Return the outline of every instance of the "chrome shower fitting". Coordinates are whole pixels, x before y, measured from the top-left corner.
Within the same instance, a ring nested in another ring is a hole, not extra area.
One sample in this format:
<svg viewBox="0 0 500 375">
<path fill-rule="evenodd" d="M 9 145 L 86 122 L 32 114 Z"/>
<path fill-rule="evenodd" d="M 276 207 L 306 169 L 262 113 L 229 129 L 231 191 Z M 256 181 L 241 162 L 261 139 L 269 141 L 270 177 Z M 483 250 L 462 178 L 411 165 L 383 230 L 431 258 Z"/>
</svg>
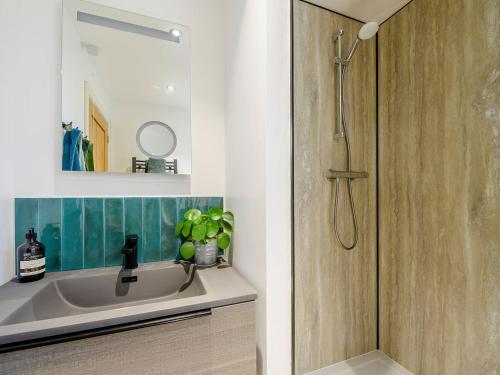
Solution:
<svg viewBox="0 0 500 375">
<path fill-rule="evenodd" d="M 338 67 L 338 90 L 339 102 L 338 133 L 334 133 L 334 139 L 344 139 L 347 152 L 347 171 L 339 171 L 329 170 L 328 179 L 335 181 L 336 185 L 334 206 L 333 225 L 336 238 L 339 243 L 344 249 L 349 250 L 353 249 L 356 245 L 358 241 L 358 227 L 352 190 L 352 181 L 356 178 L 368 178 L 368 172 L 353 172 L 351 166 L 351 148 L 348 131 L 346 124 L 344 105 L 344 74 L 360 42 L 374 36 L 378 30 L 378 23 L 374 22 L 370 22 L 363 25 L 359 31 L 356 39 L 349 50 L 347 57 L 342 58 L 342 40 L 345 32 L 341 29 L 333 36 L 333 43 L 337 43 L 337 55 L 333 61 Z M 339 233 L 338 228 L 337 213 L 341 179 L 346 179 L 351 213 L 354 229 L 353 239 L 350 245 L 343 242 Z"/>
</svg>

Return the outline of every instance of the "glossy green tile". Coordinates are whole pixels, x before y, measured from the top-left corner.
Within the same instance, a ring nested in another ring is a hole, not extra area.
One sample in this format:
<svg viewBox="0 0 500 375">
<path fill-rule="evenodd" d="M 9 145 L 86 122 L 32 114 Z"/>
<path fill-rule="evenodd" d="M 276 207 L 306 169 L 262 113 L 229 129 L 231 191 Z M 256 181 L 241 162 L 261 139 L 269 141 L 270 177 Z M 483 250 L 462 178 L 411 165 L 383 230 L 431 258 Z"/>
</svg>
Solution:
<svg viewBox="0 0 500 375">
<path fill-rule="evenodd" d="M 143 226 L 143 262 L 153 262 L 161 260 L 160 249 L 161 243 L 160 238 L 161 234 L 160 219 L 160 198 L 143 198 L 142 216 Z"/>
<path fill-rule="evenodd" d="M 186 211 L 192 208 L 195 208 L 205 212 L 214 207 L 223 207 L 223 199 L 220 197 L 177 197 L 177 220 L 184 220 L 183 216 Z"/>
<path fill-rule="evenodd" d="M 161 198 L 161 260 L 172 260 L 176 259 L 179 245 L 178 240 L 175 235 L 175 228 L 177 223 L 176 212 L 176 198 Z"/>
<path fill-rule="evenodd" d="M 124 203 L 125 231 L 125 235 L 130 235 L 134 234 L 139 236 L 138 245 L 138 262 L 143 263 L 142 239 L 142 198 L 124 198 Z"/>
<path fill-rule="evenodd" d="M 207 199 L 207 203 L 208 209 L 212 208 L 213 207 L 217 207 L 224 208 L 223 205 L 223 198 L 221 197 L 210 197 L 208 198 Z"/>
<path fill-rule="evenodd" d="M 121 250 L 124 244 L 124 209 L 123 198 L 107 198 L 104 200 L 105 218 L 105 266 L 115 266 L 122 265 L 123 261 L 123 255 L 121 254 Z"/>
<path fill-rule="evenodd" d="M 197 199 L 197 208 L 204 212 L 208 211 L 210 207 L 209 206 L 209 198 L 207 197 L 200 197 L 198 198 Z"/>
<path fill-rule="evenodd" d="M 62 232 L 61 269 L 62 271 L 78 269 L 83 269 L 83 216 L 83 199 L 77 198 L 64 198 L 62 201 Z"/>
<path fill-rule="evenodd" d="M 62 208 L 62 200 L 58 198 L 39 199 L 39 241 L 45 245 L 46 265 L 46 271 L 49 272 L 61 271 L 61 230 Z"/>
<path fill-rule="evenodd" d="M 30 198 L 15 198 L 15 246 L 16 248 L 26 241 L 25 235 L 29 228 L 34 228 L 38 234 L 38 199 Z"/>
<path fill-rule="evenodd" d="M 184 211 L 194 207 L 205 211 L 213 206 L 222 207 L 223 201 L 221 197 L 141 198 L 126 198 L 15 198 L 15 237 L 16 247 L 24 242 L 27 229 L 33 226 L 37 232 L 39 240 L 46 245 L 47 271 L 54 271 L 122 265 L 121 249 L 126 234 L 135 234 L 139 235 L 138 250 L 138 263 L 175 259 L 178 255 L 180 240 L 175 237 L 175 227 L 179 220 L 183 220 Z"/>
<path fill-rule="evenodd" d="M 96 268 L 105 266 L 104 255 L 104 199 L 96 198 L 84 198 L 84 268 Z"/>
<path fill-rule="evenodd" d="M 184 217 L 184 213 L 189 209 L 192 208 L 192 204 L 194 204 L 194 200 L 190 197 L 177 197 L 176 200 L 176 224 L 182 221 L 185 221 Z M 177 238 L 177 247 L 179 250 L 182 242 L 182 238 L 178 237 L 180 238 Z M 181 257 L 179 251 L 177 251 L 176 255 L 176 259 L 181 259 Z"/>
<path fill-rule="evenodd" d="M 184 221 L 184 213 L 188 210 L 192 208 L 197 208 L 197 202 L 195 198 L 193 197 L 179 197 L 177 198 L 176 199 L 176 208 L 177 212 L 176 214 L 177 218 L 177 222 Z"/>
</svg>

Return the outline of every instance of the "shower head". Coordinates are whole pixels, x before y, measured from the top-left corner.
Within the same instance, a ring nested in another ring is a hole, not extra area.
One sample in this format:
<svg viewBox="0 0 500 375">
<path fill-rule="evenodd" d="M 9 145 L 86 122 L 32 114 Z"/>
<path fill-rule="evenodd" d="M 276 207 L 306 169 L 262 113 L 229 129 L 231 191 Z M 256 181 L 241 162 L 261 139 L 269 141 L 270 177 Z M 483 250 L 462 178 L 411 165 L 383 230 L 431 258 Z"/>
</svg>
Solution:
<svg viewBox="0 0 500 375">
<path fill-rule="evenodd" d="M 378 31 L 379 30 L 379 26 L 377 22 L 372 21 L 372 22 L 365 23 L 360 29 L 358 33 L 357 38 L 353 44 L 350 50 L 346 59 L 347 62 L 349 62 L 354 54 L 360 42 L 360 41 L 369 39 L 373 37 Z"/>
<path fill-rule="evenodd" d="M 379 28 L 379 26 L 377 22 L 371 22 L 365 23 L 360 29 L 358 33 L 358 38 L 361 40 L 366 40 L 371 38 L 378 32 Z"/>
</svg>

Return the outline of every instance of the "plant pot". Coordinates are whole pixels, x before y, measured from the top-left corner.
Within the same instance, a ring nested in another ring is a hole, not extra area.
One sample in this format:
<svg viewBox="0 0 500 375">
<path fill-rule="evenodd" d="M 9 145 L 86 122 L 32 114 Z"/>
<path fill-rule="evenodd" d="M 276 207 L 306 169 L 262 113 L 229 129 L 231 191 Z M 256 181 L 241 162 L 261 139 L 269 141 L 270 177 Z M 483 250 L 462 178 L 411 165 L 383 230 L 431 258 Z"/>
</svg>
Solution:
<svg viewBox="0 0 500 375">
<path fill-rule="evenodd" d="M 217 264 L 217 255 L 218 251 L 217 246 L 217 239 L 212 239 L 206 244 L 196 241 L 194 243 L 196 249 L 195 258 L 195 263 L 199 266 L 212 266 Z"/>
</svg>

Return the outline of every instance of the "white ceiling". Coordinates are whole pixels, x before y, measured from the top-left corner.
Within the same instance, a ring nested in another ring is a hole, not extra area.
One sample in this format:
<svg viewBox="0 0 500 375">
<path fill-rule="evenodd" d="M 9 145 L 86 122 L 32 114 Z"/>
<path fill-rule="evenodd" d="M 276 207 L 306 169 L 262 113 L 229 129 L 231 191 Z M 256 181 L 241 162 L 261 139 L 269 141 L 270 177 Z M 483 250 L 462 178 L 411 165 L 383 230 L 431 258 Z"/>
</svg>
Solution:
<svg viewBox="0 0 500 375">
<path fill-rule="evenodd" d="M 307 0 L 310 2 L 344 15 L 351 17 L 364 22 L 375 21 L 381 23 L 387 19 L 412 0 Z"/>
</svg>

